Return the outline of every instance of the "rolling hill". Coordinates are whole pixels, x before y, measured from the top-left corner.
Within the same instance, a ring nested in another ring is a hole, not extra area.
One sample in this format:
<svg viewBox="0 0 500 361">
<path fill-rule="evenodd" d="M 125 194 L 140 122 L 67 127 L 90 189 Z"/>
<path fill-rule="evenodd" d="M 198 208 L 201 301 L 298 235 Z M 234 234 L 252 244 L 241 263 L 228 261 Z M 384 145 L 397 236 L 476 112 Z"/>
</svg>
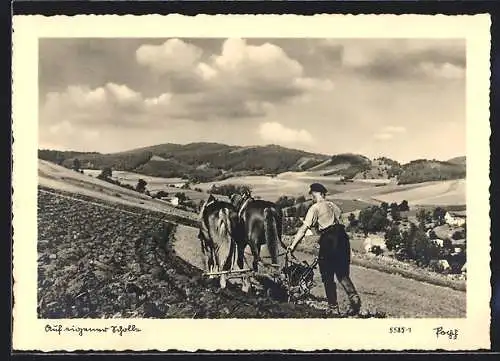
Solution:
<svg viewBox="0 0 500 361">
<path fill-rule="evenodd" d="M 456 157 L 448 160 L 447 162 L 450 163 L 454 164 L 463 165 L 465 166 L 466 162 L 466 156 L 459 156 L 461 157 Z"/>
<path fill-rule="evenodd" d="M 167 143 L 124 152 L 108 154 L 65 152 L 45 150 L 39 150 L 39 158 L 57 163 L 72 168 L 74 158 L 78 158 L 82 168 L 95 169 L 101 169 L 105 167 L 111 167 L 116 170 L 132 171 L 152 176 L 167 177 L 179 177 L 196 181 L 205 181 L 221 179 L 236 175 L 275 174 L 290 170 L 297 171 L 305 170 L 328 159 L 327 155 L 316 154 L 282 147 L 274 145 L 250 147 L 242 147 L 213 143 L 192 143 L 184 145 Z"/>
<path fill-rule="evenodd" d="M 398 178 L 398 184 L 407 184 L 420 183 L 428 181 L 434 181 L 458 179 L 465 178 L 466 172 L 465 159 L 463 164 L 459 163 L 455 163 L 432 160 L 421 159 L 412 161 L 402 166 L 402 171 Z"/>
<path fill-rule="evenodd" d="M 416 160 L 402 165 L 391 159 L 382 157 L 371 160 L 363 155 L 348 153 L 339 154 L 331 156 L 282 147 L 277 145 L 257 146 L 234 146 L 217 143 L 200 142 L 181 145 L 169 143 L 140 148 L 122 152 L 104 154 L 100 153 L 50 150 L 39 150 L 39 158 L 70 168 L 74 166 L 74 162 L 77 158 L 81 169 L 102 169 L 108 166 L 114 170 L 131 171 L 141 174 L 158 177 L 177 177 L 196 182 L 218 181 L 236 176 L 263 175 L 275 175 L 286 172 L 307 172 L 319 176 L 338 176 L 347 179 L 388 179 L 396 177 L 400 184 L 418 183 L 427 181 L 465 178 L 465 157 L 457 157 L 445 162 L 433 160 Z"/>
<path fill-rule="evenodd" d="M 349 179 L 354 177 L 357 174 L 370 168 L 371 162 L 369 158 L 356 154 L 346 153 L 331 156 L 329 159 L 310 169 L 312 171 L 321 171 L 322 176 L 328 176 L 335 175 L 344 177 Z"/>
</svg>

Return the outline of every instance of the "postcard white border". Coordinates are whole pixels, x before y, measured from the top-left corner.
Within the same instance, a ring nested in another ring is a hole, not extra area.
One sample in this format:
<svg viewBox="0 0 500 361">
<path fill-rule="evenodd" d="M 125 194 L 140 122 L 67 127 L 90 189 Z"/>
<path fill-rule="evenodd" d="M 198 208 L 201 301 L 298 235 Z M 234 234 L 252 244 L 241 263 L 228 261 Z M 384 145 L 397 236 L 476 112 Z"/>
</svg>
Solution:
<svg viewBox="0 0 500 361">
<path fill-rule="evenodd" d="M 14 270 L 13 350 L 49 351 L 96 350 L 288 350 L 416 350 L 420 349 L 471 350 L 489 349 L 490 295 L 489 142 L 490 15 L 461 16 L 385 15 L 365 15 L 361 16 L 331 15 L 300 16 L 290 15 L 200 15 L 192 17 L 178 15 L 116 16 L 89 16 L 13 16 L 13 184 Z M 37 287 L 37 155 L 38 133 L 38 39 L 45 37 L 251 37 L 384 38 L 465 38 L 467 42 L 467 190 L 468 238 L 473 246 L 468 249 L 467 319 L 389 319 L 271 320 L 158 320 L 143 319 L 125 320 L 39 320 L 36 313 Z M 134 324 L 143 331 L 120 336 L 113 334 L 93 334 L 86 336 L 48 333 L 44 331 L 46 324 L 78 325 L 83 327 Z M 459 339 L 436 338 L 433 328 L 439 326 L 459 330 Z M 413 328 L 411 334 L 397 335 L 388 332 L 390 326 L 405 326 Z"/>
</svg>

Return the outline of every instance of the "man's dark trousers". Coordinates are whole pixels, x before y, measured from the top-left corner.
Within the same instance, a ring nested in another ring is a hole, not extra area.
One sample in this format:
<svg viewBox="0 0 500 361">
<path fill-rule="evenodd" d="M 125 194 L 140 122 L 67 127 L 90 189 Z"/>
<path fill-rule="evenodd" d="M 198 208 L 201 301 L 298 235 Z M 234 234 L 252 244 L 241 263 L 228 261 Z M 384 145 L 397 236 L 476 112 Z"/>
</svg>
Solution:
<svg viewBox="0 0 500 361">
<path fill-rule="evenodd" d="M 337 293 L 335 280 L 335 276 L 344 289 L 348 296 L 351 308 L 349 312 L 354 313 L 359 312 L 360 304 L 360 298 L 350 278 L 350 244 L 348 236 L 343 225 L 335 224 L 320 232 L 319 266 L 322 279 L 325 287 L 325 291 L 329 305 L 333 306 L 337 306 Z"/>
</svg>

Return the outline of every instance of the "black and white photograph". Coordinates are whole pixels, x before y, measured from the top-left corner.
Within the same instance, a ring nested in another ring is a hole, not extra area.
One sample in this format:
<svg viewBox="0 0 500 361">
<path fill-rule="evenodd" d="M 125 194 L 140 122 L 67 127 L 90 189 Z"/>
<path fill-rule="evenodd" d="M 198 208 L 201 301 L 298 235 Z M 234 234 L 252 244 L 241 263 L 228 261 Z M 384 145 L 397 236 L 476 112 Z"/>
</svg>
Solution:
<svg viewBox="0 0 500 361">
<path fill-rule="evenodd" d="M 131 319 L 171 320 L 317 319 L 326 322 L 393 320 L 386 333 L 412 333 L 405 319 L 433 319 L 437 328 L 442 320 L 470 318 L 471 283 L 467 271 L 479 263 L 469 255 L 489 243 L 489 234 L 479 240 L 470 216 L 470 117 L 468 84 L 470 71 L 467 37 L 363 36 L 274 36 L 271 30 L 268 36 L 183 36 L 40 36 L 37 41 L 36 100 L 38 118 L 29 120 L 36 140 L 36 299 L 36 319 L 46 321 L 45 333 L 56 332 L 59 321 L 84 320 L 117 321 Z M 452 339 L 459 331 L 433 331 Z M 487 125 L 488 118 L 474 120 Z"/>
</svg>

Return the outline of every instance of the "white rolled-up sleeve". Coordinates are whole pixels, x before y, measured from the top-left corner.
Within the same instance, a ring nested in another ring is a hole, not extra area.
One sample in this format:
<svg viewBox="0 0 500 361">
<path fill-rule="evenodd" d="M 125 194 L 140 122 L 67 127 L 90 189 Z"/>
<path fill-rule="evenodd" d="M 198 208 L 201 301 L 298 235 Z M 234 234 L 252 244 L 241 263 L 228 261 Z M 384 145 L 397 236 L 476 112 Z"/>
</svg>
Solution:
<svg viewBox="0 0 500 361">
<path fill-rule="evenodd" d="M 314 205 L 309 208 L 309 209 L 303 222 L 303 225 L 308 228 L 308 229 L 312 227 L 316 224 L 318 220 L 318 216 L 317 207 L 314 206 Z"/>
</svg>

